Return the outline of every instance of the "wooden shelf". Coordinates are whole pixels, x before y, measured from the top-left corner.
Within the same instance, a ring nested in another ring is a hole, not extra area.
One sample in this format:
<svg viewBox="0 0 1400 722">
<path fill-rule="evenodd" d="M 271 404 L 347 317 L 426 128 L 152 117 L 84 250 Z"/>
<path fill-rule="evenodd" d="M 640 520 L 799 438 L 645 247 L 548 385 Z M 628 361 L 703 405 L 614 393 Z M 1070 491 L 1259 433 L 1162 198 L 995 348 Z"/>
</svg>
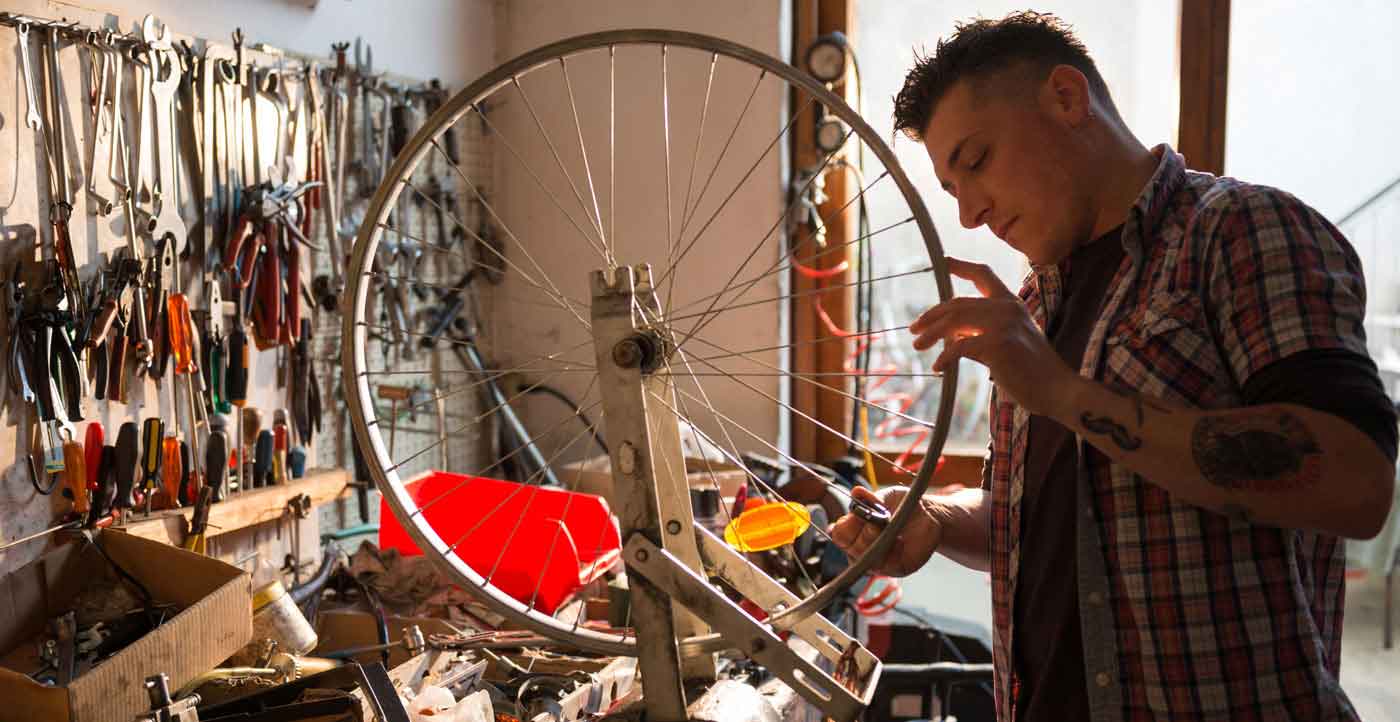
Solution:
<svg viewBox="0 0 1400 722">
<path fill-rule="evenodd" d="M 312 508 L 337 498 L 349 488 L 350 473 L 342 469 L 321 469 L 311 471 L 304 477 L 286 485 L 266 487 L 233 494 L 210 506 L 207 537 L 216 536 L 260 523 L 277 520 L 286 514 L 287 501 L 302 494 L 310 495 Z M 130 520 L 121 529 L 130 534 L 160 542 L 178 545 L 183 543 L 193 508 L 153 512 L 150 517 L 140 516 Z"/>
</svg>

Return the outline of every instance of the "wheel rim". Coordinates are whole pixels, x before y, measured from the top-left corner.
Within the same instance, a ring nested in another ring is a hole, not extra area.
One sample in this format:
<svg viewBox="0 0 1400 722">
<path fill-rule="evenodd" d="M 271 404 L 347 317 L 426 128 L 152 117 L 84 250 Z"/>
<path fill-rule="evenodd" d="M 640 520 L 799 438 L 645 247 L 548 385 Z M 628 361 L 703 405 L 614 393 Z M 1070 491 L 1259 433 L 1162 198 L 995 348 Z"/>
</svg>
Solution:
<svg viewBox="0 0 1400 722">
<path fill-rule="evenodd" d="M 399 470 L 410 460 L 392 458 L 378 419 L 370 387 L 367 343 L 374 326 L 365 319 L 371 292 L 372 263 L 386 232 L 395 230 L 388 222 L 405 190 L 413 190 L 412 172 L 432 153 L 442 154 L 442 132 L 477 110 L 481 101 L 543 67 L 584 54 L 635 46 L 659 46 L 713 54 L 758 69 L 760 83 L 766 74 L 806 93 L 852 129 L 849 138 L 865 143 L 884 167 L 909 206 L 911 217 L 925 243 L 940 300 L 951 298 L 951 286 L 937 234 L 919 196 L 890 151 L 870 127 L 841 100 L 809 76 L 769 56 L 731 42 L 702 35 L 664 30 L 622 30 L 579 36 L 533 50 L 495 68 L 449 100 L 425 122 L 388 169 L 370 203 L 355 244 L 349 267 L 349 292 L 342 337 L 343 380 L 354 433 L 365 452 L 367 465 L 387 504 L 420 549 L 495 612 L 515 623 L 590 652 L 611 655 L 635 655 L 634 637 L 596 630 L 552 618 L 505 594 L 453 553 L 454 548 L 418 515 L 420 507 L 409 494 Z M 854 560 L 844 571 L 798 605 L 773 616 L 770 621 L 778 627 L 795 622 L 828 606 L 837 594 L 857 580 L 885 552 L 918 506 L 917 499 L 927 486 L 935 464 L 925 462 L 912 479 L 906 501 L 895 510 L 891 522 L 866 555 Z M 937 414 L 931 426 L 925 460 L 937 460 L 946 438 L 953 407 L 956 370 L 943 376 Z M 682 641 L 687 652 L 717 650 L 728 646 L 715 634 Z M 604 236 L 601 209 L 597 209 L 598 236 Z M 671 199 L 668 138 L 667 199 Z M 702 227 L 691 243 L 705 233 Z M 713 319 L 702 316 L 698 323 Z"/>
</svg>

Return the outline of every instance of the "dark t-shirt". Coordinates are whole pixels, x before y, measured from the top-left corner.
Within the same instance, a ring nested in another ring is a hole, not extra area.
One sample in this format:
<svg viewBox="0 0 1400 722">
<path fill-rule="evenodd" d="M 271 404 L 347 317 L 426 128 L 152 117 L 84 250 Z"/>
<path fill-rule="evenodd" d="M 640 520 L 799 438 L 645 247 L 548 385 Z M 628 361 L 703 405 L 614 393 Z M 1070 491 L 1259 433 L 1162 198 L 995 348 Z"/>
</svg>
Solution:
<svg viewBox="0 0 1400 722">
<path fill-rule="evenodd" d="M 1089 718 L 1077 589 L 1076 495 L 1077 455 L 1074 434 L 1056 421 L 1037 415 L 1030 419 L 1022 504 L 1022 544 L 1014 609 L 1015 641 L 1012 657 L 1020 684 L 1016 706 L 1018 722 L 1041 722 Z M 1244 405 L 1292 403 L 1343 418 L 1372 439 L 1392 463 L 1397 457 L 1397 411 L 1385 392 L 1374 363 L 1367 356 L 1342 349 L 1318 349 L 1296 353 L 1255 372 L 1241 389 Z M 1047 338 L 1064 361 L 1076 371 L 1122 257 L 1121 226 L 1074 250 L 1063 286 L 1062 306 L 1047 327 Z"/>
<path fill-rule="evenodd" d="M 1077 456 L 1075 436 L 1070 430 L 1045 416 L 1035 415 L 1030 418 L 1022 503 L 1021 560 L 1016 589 L 1013 656 L 1020 687 L 1016 705 L 1017 719 L 1027 722 L 1089 719 L 1077 590 L 1076 532 Z M 1077 248 L 1070 257 L 1068 274 L 1063 278 L 1061 306 L 1046 327 L 1048 340 L 1066 364 L 1078 371 L 1091 332 L 1106 299 L 1108 289 L 1124 255 L 1120 226 Z"/>
</svg>

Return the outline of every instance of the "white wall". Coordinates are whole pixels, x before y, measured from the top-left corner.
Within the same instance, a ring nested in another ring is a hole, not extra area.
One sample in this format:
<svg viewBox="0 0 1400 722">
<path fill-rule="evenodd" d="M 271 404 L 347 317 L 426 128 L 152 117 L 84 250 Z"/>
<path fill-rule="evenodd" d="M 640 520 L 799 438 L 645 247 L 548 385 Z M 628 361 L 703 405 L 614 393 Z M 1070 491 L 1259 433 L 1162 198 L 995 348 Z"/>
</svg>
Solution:
<svg viewBox="0 0 1400 722">
<path fill-rule="evenodd" d="M 374 69 L 412 78 L 439 77 L 452 89 L 485 70 L 494 55 L 492 5 L 485 0 L 425 0 L 408 3 L 323 1 L 313 10 L 292 2 L 216 2 L 212 0 L 112 0 L 80 6 L 35 0 L 8 1 L 2 9 L 44 18 L 64 18 L 95 27 L 114 25 L 128 31 L 138 27 L 145 13 L 152 13 L 169 25 L 176 38 L 208 38 L 228 45 L 234 27 L 241 27 L 249 44 L 263 42 L 289 51 L 329 56 L 331 43 L 362 37 L 374 47 Z M 38 142 L 23 121 L 27 110 L 14 30 L 0 27 L 0 205 L 0 264 L 7 272 L 17 253 L 32 247 L 45 218 L 47 194 Z M 0 543 L 47 527 L 71 505 L 57 494 L 45 498 L 34 493 L 19 455 L 26 447 L 16 430 L 30 427 L 29 412 L 7 399 L 0 427 Z M 72 227 L 80 275 L 90 277 L 95 256 L 123 244 L 119 228 L 92 216 L 85 194 L 77 192 Z M 157 415 L 170 418 L 168 394 L 149 383 L 134 390 L 131 405 L 89 403 L 91 418 L 102 421 L 111 440 L 121 422 Z M 84 146 L 80 99 L 83 82 L 77 47 L 70 45 L 60 51 L 61 74 L 67 93 L 69 154 Z M 263 408 L 269 424 L 272 408 L 286 405 L 284 392 L 273 387 L 277 364 L 273 353 L 257 353 L 249 403 Z M 17 567 L 41 553 L 45 545 L 37 541 L 0 554 L 0 572 Z M 70 154 L 70 177 L 83 164 Z M 334 417 L 327 397 L 326 436 Z M 317 457 L 315 447 L 307 451 L 311 466 Z M 37 73 L 38 49 L 30 56 Z M 186 208 L 187 224 L 194 215 Z"/>
<path fill-rule="evenodd" d="M 1400 48 L 1394 37 L 1400 30 L 1400 6 L 1388 0 L 1356 0 L 1346 3 L 1319 3 L 1302 0 L 1239 0 L 1232 5 L 1225 173 L 1250 181 L 1277 186 L 1295 194 L 1335 221 L 1400 176 L 1400 145 L 1396 141 L 1396 129 L 1400 127 Z"/>
<path fill-rule="evenodd" d="M 524 0 L 496 5 L 498 61 L 553 41 L 603 29 L 652 27 L 712 34 L 781 57 L 787 38 L 782 3 L 739 0 L 703 3 L 629 1 L 576 3 Z M 618 50 L 616 233 L 619 263 L 651 262 L 659 275 L 666 265 L 666 209 L 659 48 Z M 493 142 L 502 215 L 509 227 L 568 295 L 587 301 L 588 272 L 603 265 L 498 138 Z M 717 290 L 782 212 L 784 177 L 779 152 L 770 153 L 681 266 L 676 306 Z M 709 54 L 673 49 L 668 54 L 671 114 L 673 226 L 678 228 L 706 84 Z M 570 59 L 569 70 L 606 229 L 614 225 L 608 194 L 608 69 L 606 52 Z M 782 128 L 783 87 L 770 79 L 761 87 L 687 237 L 691 236 Z M 564 313 L 540 313 L 536 307 L 515 306 L 497 310 L 497 338 L 508 339 L 496 355 L 502 359 L 558 351 L 585 340 L 581 327 Z M 509 87 L 491 113 L 492 121 L 585 229 L 588 223 L 524 105 Z M 568 99 L 557 64 L 526 76 L 521 81 L 590 209 L 591 203 Z M 758 72 L 723 59 L 718 66 L 697 172 L 696 190 L 718 155 L 723 137 L 733 125 Z M 778 406 L 757 393 L 725 380 L 706 378 L 706 389 L 719 410 L 771 443 L 779 436 Z M 729 313 L 701 335 L 731 349 L 752 349 L 779 344 L 779 306 L 770 304 Z M 537 431 L 553 427 L 563 408 L 548 399 L 528 402 L 527 422 Z M 776 263 L 779 246 L 770 238 L 743 277 L 752 276 Z M 758 300 L 778 295 L 777 277 L 755 287 L 746 298 Z M 587 382 L 567 373 L 554 382 L 579 397 Z M 741 431 L 730 431 L 739 448 L 773 452 Z M 779 394 L 776 377 L 745 379 L 771 396 Z M 696 413 L 707 432 L 721 439 L 720 425 L 707 412 Z M 598 453 L 584 439 L 562 458 Z M 528 297 L 533 289 L 507 282 L 505 292 Z M 593 363 L 591 345 L 568 358 Z M 566 442 L 576 431 L 566 428 L 553 441 Z M 777 352 L 760 353 L 767 363 L 779 364 Z M 692 355 L 705 349 L 692 343 Z"/>
</svg>

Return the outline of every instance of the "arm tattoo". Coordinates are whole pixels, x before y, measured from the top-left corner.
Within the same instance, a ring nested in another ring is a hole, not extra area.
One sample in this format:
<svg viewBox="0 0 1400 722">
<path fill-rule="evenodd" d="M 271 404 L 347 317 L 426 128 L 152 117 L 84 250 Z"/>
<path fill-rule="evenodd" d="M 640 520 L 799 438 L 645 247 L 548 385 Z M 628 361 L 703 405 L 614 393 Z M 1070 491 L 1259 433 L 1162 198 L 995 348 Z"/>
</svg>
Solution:
<svg viewBox="0 0 1400 722">
<path fill-rule="evenodd" d="M 1135 451 L 1143 445 L 1140 437 L 1134 436 L 1121 424 L 1106 416 L 1095 416 L 1088 412 L 1083 412 L 1080 418 L 1080 423 L 1091 432 L 1109 435 L 1117 446 L 1127 451 Z"/>
<path fill-rule="evenodd" d="M 1257 491 L 1278 491 L 1314 485 L 1320 479 L 1321 450 L 1312 434 L 1299 418 L 1285 411 L 1206 416 L 1198 421 L 1192 433 L 1192 451 L 1194 459 L 1204 478 L 1219 487 Z"/>
</svg>

